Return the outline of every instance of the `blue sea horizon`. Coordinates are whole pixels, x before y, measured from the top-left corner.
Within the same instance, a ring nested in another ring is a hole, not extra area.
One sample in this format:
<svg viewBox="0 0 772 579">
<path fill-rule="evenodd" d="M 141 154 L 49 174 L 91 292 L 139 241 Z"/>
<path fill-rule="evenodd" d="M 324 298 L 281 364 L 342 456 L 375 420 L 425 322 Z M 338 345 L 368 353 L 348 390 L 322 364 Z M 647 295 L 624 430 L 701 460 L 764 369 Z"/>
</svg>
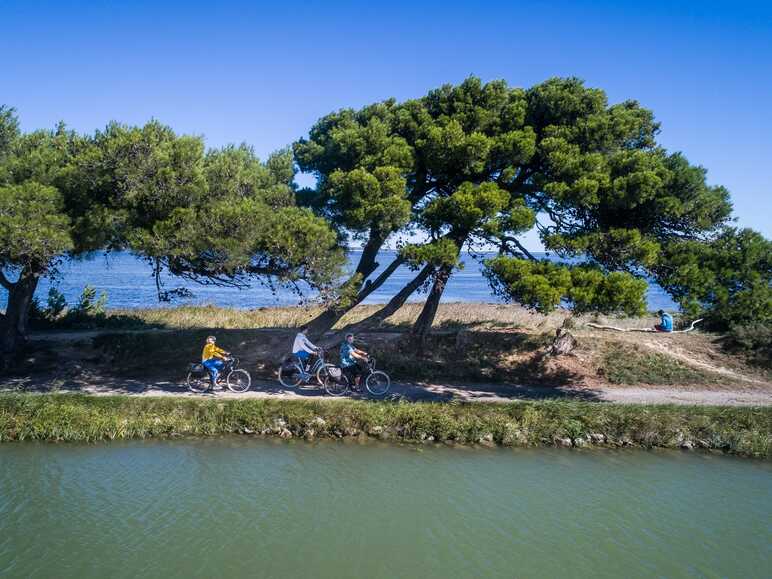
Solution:
<svg viewBox="0 0 772 579">
<path fill-rule="evenodd" d="M 145 260 L 127 252 L 113 252 L 108 254 L 96 253 L 85 258 L 64 261 L 56 277 L 42 279 L 35 295 L 44 304 L 50 287 L 56 287 L 64 296 L 69 306 L 75 304 L 85 286 L 89 285 L 107 294 L 107 308 L 124 309 L 158 307 L 174 307 L 180 305 L 210 305 L 248 309 L 263 307 L 298 305 L 313 298 L 315 294 L 309 291 L 302 298 L 288 289 L 278 288 L 274 291 L 257 281 L 245 289 L 204 286 L 168 275 L 161 276 L 165 289 L 184 288 L 192 292 L 192 296 L 170 302 L 159 302 L 152 270 Z M 470 303 L 504 303 L 493 294 L 487 281 L 481 274 L 481 260 L 496 253 L 465 254 L 461 257 L 465 267 L 453 273 L 442 298 L 443 303 L 463 302 Z M 403 266 L 396 270 L 387 282 L 365 300 L 366 304 L 385 303 L 416 274 L 407 267 Z M 647 296 L 648 310 L 653 311 L 660 309 L 675 310 L 677 306 L 662 288 L 650 281 Z M 395 250 L 385 250 L 379 256 L 380 268 L 370 277 L 375 277 L 394 258 Z M 362 251 L 353 248 L 349 253 L 349 265 L 352 269 Z M 415 292 L 410 298 L 411 302 L 424 301 L 426 293 Z M 0 288 L 0 303 L 5 305 L 6 292 Z M 541 258 L 548 254 L 537 253 Z"/>
</svg>

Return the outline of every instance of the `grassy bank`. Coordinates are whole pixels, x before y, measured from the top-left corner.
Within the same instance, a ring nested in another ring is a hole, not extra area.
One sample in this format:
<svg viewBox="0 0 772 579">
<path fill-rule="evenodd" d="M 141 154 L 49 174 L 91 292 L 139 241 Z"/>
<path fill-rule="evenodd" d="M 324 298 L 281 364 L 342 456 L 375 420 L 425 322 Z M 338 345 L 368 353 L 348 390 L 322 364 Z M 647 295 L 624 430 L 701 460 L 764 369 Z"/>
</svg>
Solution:
<svg viewBox="0 0 772 579">
<path fill-rule="evenodd" d="M 0 441 L 32 440 L 83 441 L 197 435 L 240 434 L 306 438 L 367 436 L 411 442 L 448 442 L 512 446 L 616 446 L 713 449 L 740 455 L 768 458 L 772 455 L 772 408 L 607 405 L 569 401 L 502 404 L 450 404 L 353 401 L 238 400 L 224 401 L 176 398 L 96 397 L 77 395 L 2 395 L 0 399 Z"/>
</svg>

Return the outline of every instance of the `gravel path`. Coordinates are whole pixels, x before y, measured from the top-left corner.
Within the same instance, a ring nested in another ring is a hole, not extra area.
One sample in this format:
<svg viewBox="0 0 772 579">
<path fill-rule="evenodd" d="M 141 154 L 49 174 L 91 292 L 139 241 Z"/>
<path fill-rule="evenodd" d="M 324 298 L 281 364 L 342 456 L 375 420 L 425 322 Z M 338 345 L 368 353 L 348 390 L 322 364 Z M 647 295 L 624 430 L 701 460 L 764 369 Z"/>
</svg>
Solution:
<svg viewBox="0 0 772 579">
<path fill-rule="evenodd" d="M 478 384 L 458 385 L 427 383 L 394 383 L 388 397 L 412 401 L 450 402 L 454 401 L 507 402 L 523 400 L 566 399 L 613 403 L 754 406 L 772 406 L 772 389 L 770 385 L 739 388 L 735 385 L 707 390 L 682 387 L 610 387 L 606 386 L 588 387 L 540 387 L 502 384 Z M 189 392 L 184 384 L 171 382 L 151 382 L 136 380 L 79 377 L 75 379 L 51 381 L 35 381 L 28 379 L 10 379 L 0 384 L 0 391 L 19 391 L 41 393 L 54 391 L 67 392 L 81 392 L 96 395 L 124 394 L 142 396 L 172 396 L 218 398 L 332 399 L 321 388 L 305 387 L 296 390 L 283 388 L 277 381 L 254 380 L 250 392 L 239 394 L 218 390 L 213 393 L 200 395 Z M 352 398 L 366 398 L 362 394 L 352 393 Z"/>
</svg>

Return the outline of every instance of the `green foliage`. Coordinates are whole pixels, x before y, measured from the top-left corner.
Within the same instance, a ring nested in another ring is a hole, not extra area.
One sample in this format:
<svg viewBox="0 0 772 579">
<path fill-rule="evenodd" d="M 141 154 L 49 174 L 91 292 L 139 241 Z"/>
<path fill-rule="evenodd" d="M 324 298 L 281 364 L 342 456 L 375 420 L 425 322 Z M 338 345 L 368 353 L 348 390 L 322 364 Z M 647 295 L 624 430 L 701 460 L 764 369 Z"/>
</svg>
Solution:
<svg viewBox="0 0 772 579">
<path fill-rule="evenodd" d="M 407 263 L 411 268 L 415 269 L 425 264 L 430 264 L 436 267 L 447 266 L 458 266 L 459 247 L 452 240 L 445 238 L 440 238 L 430 243 L 420 244 L 408 244 L 400 249 L 400 254 L 406 259 Z"/>
<path fill-rule="evenodd" d="M 87 285 L 82 291 L 76 304 L 68 309 L 64 295 L 54 287 L 49 288 L 46 306 L 42 307 L 37 299 L 34 300 L 30 311 L 30 320 L 33 326 L 42 329 L 88 329 L 100 327 L 110 327 L 122 323 L 129 327 L 131 320 L 127 317 L 118 317 L 112 321 L 108 317 L 106 308 L 107 302 L 107 295 L 105 291 L 98 294 L 94 287 Z"/>
<path fill-rule="evenodd" d="M 599 267 L 588 265 L 569 266 L 545 261 L 532 261 L 501 256 L 485 261 L 484 272 L 496 294 L 508 301 L 512 300 L 546 314 L 564 301 L 569 303 L 576 312 L 596 311 L 606 313 L 622 312 L 632 316 L 642 314 L 645 310 L 646 281 L 625 272 L 604 273 Z"/>
<path fill-rule="evenodd" d="M 338 226 L 343 226 L 356 233 L 361 233 L 372 229 L 384 235 L 406 224 L 409 217 L 411 204 L 407 199 L 405 173 L 413 164 L 413 151 L 403 137 L 395 133 L 400 110 L 394 101 L 387 101 L 355 111 L 348 109 L 325 116 L 311 129 L 309 139 L 294 143 L 294 153 L 301 170 L 316 173 L 319 178 L 319 186 L 316 192 L 306 191 L 302 197 L 311 206 Z"/>
<path fill-rule="evenodd" d="M 708 243 L 692 240 L 679 240 L 668 244 L 663 248 L 664 258 L 661 265 L 655 268 L 656 279 L 680 304 L 689 315 L 707 317 L 710 325 L 723 331 L 734 325 L 745 325 L 749 324 L 772 325 L 772 242 L 753 230 L 727 228 L 714 240 Z"/>
<path fill-rule="evenodd" d="M 405 197 L 405 181 L 397 167 L 378 167 L 372 172 L 359 168 L 346 172 L 338 170 L 331 174 L 328 181 L 329 193 L 345 210 L 341 211 L 341 224 L 353 230 L 359 230 L 373 225 L 386 232 L 395 231 L 408 222 L 410 215 L 410 204 Z"/>
<path fill-rule="evenodd" d="M 591 233 L 581 236 L 554 234 L 545 237 L 545 250 L 562 251 L 572 255 L 578 255 L 603 256 L 603 262 L 608 267 L 625 268 L 630 264 L 638 264 L 644 267 L 649 267 L 655 265 L 660 255 L 660 246 L 658 242 L 646 237 L 638 229 L 611 229 L 607 231 Z"/>
<path fill-rule="evenodd" d="M 48 292 L 46 312 L 46 316 L 50 319 L 57 319 L 63 314 L 67 306 L 65 296 L 52 285 Z"/>
<path fill-rule="evenodd" d="M 101 200 L 84 193 L 82 163 L 88 163 L 91 156 L 90 140 L 69 131 L 61 124 L 51 131 L 37 131 L 25 134 L 17 134 L 9 145 L 8 154 L 0 158 L 0 186 L 30 188 L 27 199 L 38 198 L 39 187 L 49 187 L 56 191 L 55 195 L 51 193 L 40 195 L 40 202 L 46 202 L 49 206 L 41 209 L 51 211 L 48 220 L 57 220 L 58 235 L 70 237 L 63 251 L 81 252 L 96 249 L 102 245 L 110 229 L 93 223 L 104 211 Z M 46 260 L 51 252 L 45 252 L 38 258 L 34 259 L 36 269 L 45 269 L 49 265 Z M 26 240 L 33 243 L 48 232 L 33 230 L 25 234 Z M 18 263 L 22 267 L 33 262 L 28 260 Z"/>
<path fill-rule="evenodd" d="M 56 256 L 74 247 L 70 229 L 70 219 L 63 212 L 63 198 L 56 188 L 33 181 L 25 181 L 23 184 L 0 186 L 0 268 L 9 267 L 28 267 L 40 270 L 45 269 Z"/>
<path fill-rule="evenodd" d="M 164 219 L 175 209 L 197 203 L 203 198 L 206 192 L 206 179 L 203 168 L 204 146 L 202 138 L 190 136 L 178 136 L 169 128 L 156 121 L 152 121 L 141 127 L 127 127 L 113 122 L 102 132 L 97 132 L 93 140 L 94 145 L 88 166 L 82 168 L 85 174 L 92 179 L 96 186 L 86 191 L 108 201 L 112 208 L 125 212 L 123 227 L 117 231 L 120 240 L 128 234 L 131 228 L 151 227 L 157 221 Z"/>
<path fill-rule="evenodd" d="M 739 324 L 735 324 L 731 326 L 725 338 L 728 349 L 746 354 L 752 362 L 772 370 L 772 324 L 758 323 Z"/>
<path fill-rule="evenodd" d="M 14 109 L 0 104 L 0 159 L 9 152 L 12 142 L 18 137 L 19 132 L 18 121 Z"/>
<path fill-rule="evenodd" d="M 123 222 L 119 230 L 119 243 L 150 259 L 158 269 L 165 267 L 173 274 L 203 283 L 245 286 L 253 276 L 267 276 L 288 282 L 302 278 L 318 285 L 328 283 L 338 272 L 343 260 L 335 234 L 324 221 L 295 206 L 292 185 L 294 171 L 288 151 L 277 152 L 265 163 L 260 162 L 250 148 L 229 146 L 205 153 L 200 138 L 180 136 L 155 122 L 140 128 L 112 125 L 97 137 L 100 167 L 107 178 L 100 186 L 101 196 L 113 190 L 123 192 L 115 201 Z"/>
<path fill-rule="evenodd" d="M 463 184 L 449 196 L 435 198 L 426 205 L 421 217 L 421 223 L 431 232 L 436 235 L 443 231 L 448 223 L 452 223 L 457 230 L 472 232 L 483 225 L 491 229 L 495 227 L 489 220 L 493 219 L 507 208 L 510 200 L 509 193 L 501 189 L 495 183 L 486 183 L 476 186 L 468 182 Z"/>
<path fill-rule="evenodd" d="M 93 287 L 88 285 L 84 287 L 77 303 L 73 309 L 73 314 L 82 317 L 93 317 L 104 316 L 107 300 L 107 294 L 103 292 L 97 296 L 97 290 Z"/>
<path fill-rule="evenodd" d="M 0 362 L 4 363 L 27 329 L 29 306 L 39 279 L 52 271 L 62 257 L 100 249 L 130 249 L 153 265 L 160 298 L 174 294 L 163 290 L 160 282 L 162 270 L 201 283 L 245 287 L 255 278 L 288 284 L 299 293 L 301 279 L 324 290 L 339 273 L 345 259 L 334 231 L 321 219 L 295 205 L 293 160 L 289 150 L 278 151 L 262 164 L 248 146 L 230 146 L 206 152 L 201 137 L 180 135 L 155 120 L 139 128 L 112 123 L 92 136 L 80 136 L 60 125 L 54 130 L 20 134 L 13 110 L 2 107 L 0 111 L 0 284 L 9 291 L 7 313 L 0 320 Z M 66 323 L 90 323 L 104 315 L 104 298 L 96 298 L 87 287 L 80 303 L 67 316 Z M 33 317 L 51 319 L 52 311 L 42 312 L 36 303 Z M 19 272 L 17 282 L 6 279 L 5 271 Z"/>
<path fill-rule="evenodd" d="M 64 295 L 55 288 L 56 287 L 50 286 L 45 307 L 42 306 L 38 298 L 33 298 L 31 302 L 29 316 L 30 323 L 34 326 L 45 328 L 50 327 L 61 322 L 67 306 Z"/>
<path fill-rule="evenodd" d="M 306 138 L 293 145 L 299 168 L 317 175 L 317 190 L 301 192 L 302 201 L 331 220 L 341 232 L 350 231 L 379 245 L 393 232 L 421 230 L 433 241 L 447 237 L 460 249 L 482 243 L 494 244 L 502 254 L 518 258 L 529 257 L 517 237 L 536 226 L 546 247 L 564 257 L 583 255 L 602 272 L 612 272 L 602 280 L 587 268 L 561 271 L 547 264 L 540 269 L 524 265 L 507 268 L 508 278 L 498 286 L 514 288 L 508 296 L 545 310 L 568 298 L 578 307 L 639 312 L 636 300 L 643 282 L 614 271 L 639 275 L 667 262 L 662 248 L 676 240 L 710 238 L 728 218 L 731 210 L 726 189 L 706 185 L 706 170 L 692 165 L 681 155 L 668 153 L 655 141 L 659 128 L 652 113 L 633 100 L 609 106 L 605 93 L 574 78 L 553 78 L 526 90 L 509 87 L 503 80 L 485 83 L 472 76 L 457 86 L 445 85 L 420 98 L 400 103 L 390 100 L 355 111 L 347 108 L 320 119 Z M 385 190 L 379 170 L 390 175 L 394 186 Z M 517 282 L 512 276 L 523 274 L 529 278 Z"/>
<path fill-rule="evenodd" d="M 20 134 L 12 110 L 1 108 L 0 121 L 0 268 L 21 268 L 27 276 L 43 276 L 63 253 L 77 254 L 101 248 L 128 249 L 148 258 L 156 267 L 199 282 L 246 285 L 251 277 L 269 277 L 292 283 L 301 278 L 322 286 L 338 275 L 344 259 L 335 234 L 324 221 L 295 206 L 293 160 L 289 150 L 278 151 L 262 164 L 250 148 L 230 146 L 205 152 L 202 138 L 176 135 L 170 128 L 154 121 L 137 128 L 113 123 L 89 137 L 79 136 L 60 125 L 54 130 Z"/>
</svg>

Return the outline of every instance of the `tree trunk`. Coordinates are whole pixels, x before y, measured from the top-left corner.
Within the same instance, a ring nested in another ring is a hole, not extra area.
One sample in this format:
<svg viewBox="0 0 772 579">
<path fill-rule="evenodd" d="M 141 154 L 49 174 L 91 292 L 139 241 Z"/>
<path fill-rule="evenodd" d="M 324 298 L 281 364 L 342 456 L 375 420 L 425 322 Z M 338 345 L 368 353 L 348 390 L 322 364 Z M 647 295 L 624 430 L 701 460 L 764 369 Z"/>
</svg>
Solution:
<svg viewBox="0 0 772 579">
<path fill-rule="evenodd" d="M 334 326 L 345 314 L 358 305 L 385 283 L 398 267 L 404 263 L 404 258 L 397 256 L 374 280 L 368 281 L 362 286 L 361 284 L 358 292 L 354 299 L 342 307 L 338 304 L 334 304 L 322 312 L 313 320 L 309 324 L 309 334 L 320 337 Z M 374 264 L 377 269 L 378 264 L 377 262 Z"/>
<path fill-rule="evenodd" d="M 363 248 L 362 254 L 355 270 L 347 281 L 347 284 L 353 283 L 356 277 L 360 277 L 356 287 L 357 297 L 344 307 L 339 304 L 332 304 L 309 323 L 309 335 L 314 336 L 320 336 L 331 329 L 340 318 L 353 308 L 376 288 L 369 289 L 366 295 L 360 298 L 365 280 L 377 269 L 379 264 L 376 260 L 378 253 L 386 240 L 380 235 L 372 234 Z"/>
<path fill-rule="evenodd" d="M 407 284 L 383 307 L 368 317 L 361 321 L 346 327 L 343 331 L 350 332 L 359 331 L 375 327 L 392 315 L 403 306 L 409 297 L 427 280 L 434 270 L 434 266 L 427 264 L 421 270 L 411 281 Z"/>
<path fill-rule="evenodd" d="M 573 335 L 567 330 L 561 327 L 556 330 L 556 336 L 548 351 L 549 354 L 553 356 L 560 356 L 570 354 L 578 345 L 577 341 Z"/>
<path fill-rule="evenodd" d="M 435 318 L 439 303 L 452 272 L 452 266 L 445 265 L 440 268 L 436 275 L 429 294 L 422 310 L 411 331 L 412 336 L 422 341 L 429 332 Z"/>
<path fill-rule="evenodd" d="M 0 319 L 0 353 L 2 365 L 8 362 L 21 344 L 27 339 L 29 312 L 33 296 L 40 277 L 36 274 L 24 269 L 21 273 L 18 281 L 9 285 L 7 303 L 5 314 Z"/>
</svg>

